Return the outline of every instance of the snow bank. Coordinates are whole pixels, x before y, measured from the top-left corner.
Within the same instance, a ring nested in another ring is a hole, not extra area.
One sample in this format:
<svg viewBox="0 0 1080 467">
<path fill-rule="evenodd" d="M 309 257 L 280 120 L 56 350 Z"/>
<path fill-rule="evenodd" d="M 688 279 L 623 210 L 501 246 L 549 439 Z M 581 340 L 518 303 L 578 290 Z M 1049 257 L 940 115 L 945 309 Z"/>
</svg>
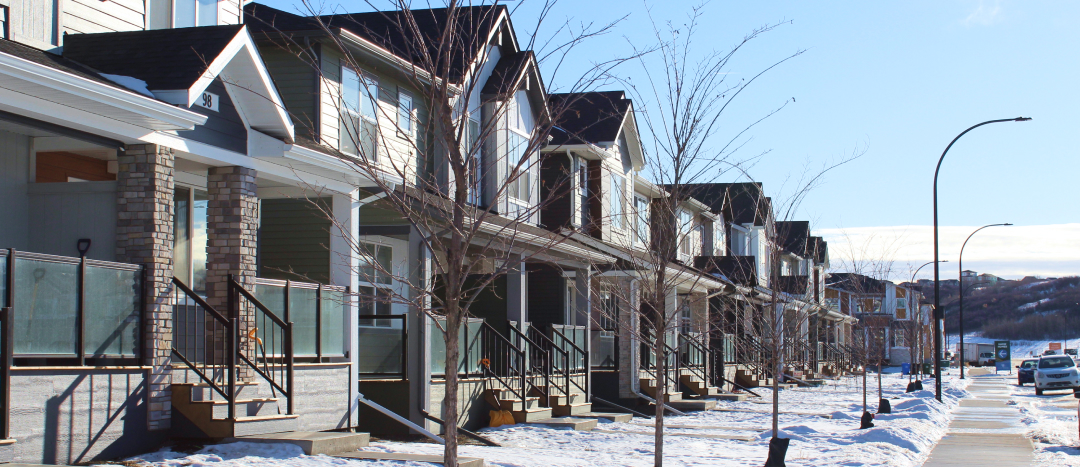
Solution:
<svg viewBox="0 0 1080 467">
<path fill-rule="evenodd" d="M 825 387 L 784 390 L 779 394 L 783 413 L 778 417 L 782 435 L 792 439 L 788 454 L 789 465 L 822 467 L 840 465 L 919 467 L 934 444 L 943 436 L 959 397 L 966 395 L 965 384 L 953 375 L 946 376 L 943 403 L 936 402 L 932 390 L 905 394 L 908 377 L 890 373 L 882 376 L 883 395 L 892 402 L 893 414 L 877 416 L 874 429 L 858 430 L 863 407 L 862 380 L 850 377 L 831 382 Z M 460 447 L 460 455 L 484 458 L 488 464 L 509 467 L 557 467 L 609 465 L 653 466 L 653 435 L 652 420 L 638 418 L 628 423 L 601 422 L 596 431 L 584 432 L 517 425 L 482 430 L 484 434 L 504 446 L 496 447 L 468 445 Z M 766 388 L 757 388 L 764 400 L 719 403 L 719 409 L 666 418 L 665 464 L 671 466 L 739 466 L 763 464 L 767 454 L 771 420 L 772 391 Z M 130 459 L 152 467 L 244 467 L 256 465 L 310 467 L 349 465 L 411 465 L 407 463 L 346 460 L 320 456 L 305 456 L 295 446 L 241 443 L 207 447 L 191 455 L 166 450 Z M 379 441 L 364 450 L 441 455 L 441 445 Z M 874 374 L 867 380 L 869 410 L 875 411 L 877 403 L 877 380 Z"/>
<path fill-rule="evenodd" d="M 99 75 L 123 87 L 149 97 L 155 97 L 148 88 L 148 86 L 146 82 L 137 78 L 127 76 L 99 73 Z"/>
</svg>

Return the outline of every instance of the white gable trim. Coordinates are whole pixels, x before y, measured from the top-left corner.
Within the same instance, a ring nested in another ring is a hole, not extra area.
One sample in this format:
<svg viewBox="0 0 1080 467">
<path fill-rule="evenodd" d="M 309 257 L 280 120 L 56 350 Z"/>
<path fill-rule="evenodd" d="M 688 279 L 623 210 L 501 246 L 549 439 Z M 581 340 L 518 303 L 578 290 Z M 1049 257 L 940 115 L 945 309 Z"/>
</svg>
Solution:
<svg viewBox="0 0 1080 467">
<path fill-rule="evenodd" d="M 225 82 L 239 113 L 244 116 L 249 127 L 270 135 L 290 141 L 294 138 L 294 126 L 281 98 L 269 74 L 245 25 L 188 90 L 152 90 L 153 94 L 160 99 L 173 104 L 189 107 L 195 103 L 210 84 L 219 77 Z"/>
</svg>

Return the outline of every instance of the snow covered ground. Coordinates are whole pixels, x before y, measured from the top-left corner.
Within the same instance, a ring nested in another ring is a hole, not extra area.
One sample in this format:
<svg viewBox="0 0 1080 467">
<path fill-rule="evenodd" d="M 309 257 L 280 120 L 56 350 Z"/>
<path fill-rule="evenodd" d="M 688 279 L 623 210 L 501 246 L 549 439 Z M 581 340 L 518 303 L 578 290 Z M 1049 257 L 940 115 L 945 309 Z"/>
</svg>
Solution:
<svg viewBox="0 0 1080 467">
<path fill-rule="evenodd" d="M 892 401 L 893 415 L 878 415 L 873 429 L 858 430 L 862 406 L 861 380 L 850 377 L 830 382 L 826 387 L 785 390 L 779 395 L 784 413 L 780 418 L 781 433 L 792 439 L 787 458 L 790 466 L 919 466 L 943 434 L 968 380 L 960 381 L 953 374 L 945 377 L 944 403 L 935 402 L 932 390 L 904 394 L 908 378 L 892 372 L 883 375 L 884 395 Z M 628 423 L 602 422 L 594 432 L 583 432 L 516 425 L 483 430 L 484 434 L 504 447 L 461 446 L 460 455 L 484 458 L 489 465 L 532 467 L 547 466 L 652 465 L 653 438 L 651 420 L 637 418 Z M 736 466 L 761 465 L 766 457 L 769 437 L 771 391 L 760 389 L 763 400 L 721 403 L 717 410 L 666 417 L 665 464 L 672 466 Z M 181 466 L 240 467 L 256 465 L 310 467 L 361 465 L 431 465 L 396 462 L 370 462 L 304 455 L 295 446 L 237 443 L 213 446 L 188 454 L 164 450 L 130 459 L 144 465 L 167 467 Z M 435 444 L 375 441 L 365 450 L 441 454 L 441 446 Z M 868 379 L 870 411 L 877 409 L 876 379 L 872 373 Z"/>
<path fill-rule="evenodd" d="M 1024 387 L 1017 386 L 1013 378 L 1009 383 L 1013 393 L 1011 404 L 1017 405 L 1021 412 L 1021 420 L 1028 429 L 1027 435 L 1032 439 L 1036 448 L 1037 465 L 1041 467 L 1062 466 L 1080 466 L 1080 439 L 1078 439 L 1078 401 L 1069 391 L 1059 391 L 1049 392 L 1042 396 L 1035 396 L 1033 387 L 1029 384 Z"/>
</svg>

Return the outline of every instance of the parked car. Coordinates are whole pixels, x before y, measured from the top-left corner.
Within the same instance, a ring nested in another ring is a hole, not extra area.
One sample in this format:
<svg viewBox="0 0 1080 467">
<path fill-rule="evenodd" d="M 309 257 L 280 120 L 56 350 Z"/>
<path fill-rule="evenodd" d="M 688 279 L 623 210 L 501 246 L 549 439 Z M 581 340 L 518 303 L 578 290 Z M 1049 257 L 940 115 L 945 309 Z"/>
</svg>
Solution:
<svg viewBox="0 0 1080 467">
<path fill-rule="evenodd" d="M 1080 377 L 1074 361 L 1071 357 L 1066 355 L 1058 356 L 1044 356 L 1039 359 L 1035 373 L 1035 381 L 1036 395 L 1042 395 L 1043 391 L 1049 389 L 1071 389 L 1075 390 L 1080 389 Z"/>
<path fill-rule="evenodd" d="M 995 356 L 993 352 L 983 352 L 979 354 L 977 366 L 987 366 L 994 365 L 996 361 Z"/>
<path fill-rule="evenodd" d="M 1038 363 L 1038 359 L 1029 359 L 1023 361 L 1020 366 L 1015 367 L 1018 369 L 1017 376 L 1018 385 L 1022 386 L 1026 383 L 1035 383 L 1035 378 L 1034 374 Z"/>
<path fill-rule="evenodd" d="M 1074 348 L 1070 348 L 1072 349 L 1065 349 L 1064 352 L 1069 355 L 1074 356 L 1074 357 L 1078 355 L 1078 349 Z"/>
</svg>

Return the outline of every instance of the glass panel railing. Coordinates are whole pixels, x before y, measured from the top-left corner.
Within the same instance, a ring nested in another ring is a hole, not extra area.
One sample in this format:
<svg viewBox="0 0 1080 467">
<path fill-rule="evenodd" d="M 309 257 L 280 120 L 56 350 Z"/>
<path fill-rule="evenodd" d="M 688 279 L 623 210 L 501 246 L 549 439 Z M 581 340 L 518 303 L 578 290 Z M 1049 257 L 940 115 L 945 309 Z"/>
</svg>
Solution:
<svg viewBox="0 0 1080 467">
<path fill-rule="evenodd" d="M 284 319 L 286 281 L 271 281 L 259 279 L 256 284 L 254 294 L 255 298 L 269 310 L 280 318 Z M 277 333 L 270 332 L 274 325 L 268 316 L 259 313 L 256 320 L 256 335 L 262 343 L 259 353 L 264 353 L 268 356 L 281 355 L 285 352 L 283 339 L 279 338 Z"/>
<path fill-rule="evenodd" d="M 320 330 L 321 350 L 323 356 L 344 356 L 344 333 L 348 331 L 345 322 L 346 296 L 343 289 L 328 288 L 324 287 L 321 293 L 322 295 Z"/>
<path fill-rule="evenodd" d="M 393 323 L 392 327 L 358 327 L 358 370 L 361 375 L 387 375 L 394 374 L 401 375 L 404 369 L 403 362 L 405 355 L 404 315 L 396 315 L 386 319 Z"/>
<path fill-rule="evenodd" d="M 458 369 L 459 373 L 471 374 L 480 372 L 479 363 L 483 353 L 480 329 L 484 320 L 476 318 L 471 318 L 460 327 L 459 334 L 459 362 Z M 429 324 L 429 335 L 431 350 L 431 374 L 445 375 L 446 353 L 444 334 L 441 326 L 445 326 L 445 319 L 439 319 L 439 326 L 433 323 Z"/>
<path fill-rule="evenodd" d="M 615 338 L 614 331 L 592 331 L 591 365 L 596 368 L 612 369 L 616 367 Z"/>
<path fill-rule="evenodd" d="M 293 322 L 293 339 L 295 356 L 317 356 L 316 342 L 317 334 L 317 315 L 318 289 L 294 286 L 289 289 L 289 321 Z"/>
<path fill-rule="evenodd" d="M 0 250 L 0 308 L 10 306 L 7 302 L 7 286 L 8 280 L 7 276 L 8 270 L 8 261 L 9 250 Z"/>
<path fill-rule="evenodd" d="M 84 303 L 85 323 L 85 340 L 84 351 L 87 356 L 114 356 L 133 357 L 138 355 L 140 304 L 142 280 L 141 268 L 116 269 L 88 261 L 85 274 L 85 299 Z"/>
<path fill-rule="evenodd" d="M 77 355 L 77 329 L 76 324 L 78 301 L 78 259 L 56 257 L 57 261 L 16 258 L 14 279 L 15 295 L 15 334 L 14 351 L 18 354 L 53 355 Z"/>
</svg>

